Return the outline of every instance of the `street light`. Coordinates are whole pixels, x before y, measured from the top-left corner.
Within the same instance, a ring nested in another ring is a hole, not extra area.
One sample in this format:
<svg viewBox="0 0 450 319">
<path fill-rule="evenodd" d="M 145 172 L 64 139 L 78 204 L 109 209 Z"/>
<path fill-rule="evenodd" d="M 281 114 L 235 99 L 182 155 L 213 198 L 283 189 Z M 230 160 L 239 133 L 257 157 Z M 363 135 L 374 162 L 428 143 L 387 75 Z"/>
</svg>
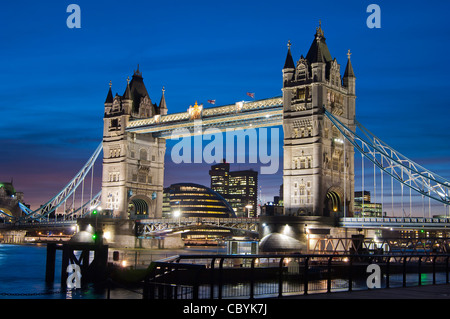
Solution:
<svg viewBox="0 0 450 319">
<path fill-rule="evenodd" d="M 102 231 L 98 231 L 97 221 L 98 219 L 98 214 L 102 209 L 100 206 L 96 207 L 92 206 L 90 207 L 91 211 L 91 213 L 94 217 L 95 215 L 95 232 L 93 236 L 94 241 L 97 242 L 102 243 L 102 235 L 103 237 Z"/>
<path fill-rule="evenodd" d="M 248 205 L 245 206 L 245 207 L 247 210 L 247 217 L 250 218 L 250 209 L 254 207 L 253 206 L 248 204 Z"/>
<path fill-rule="evenodd" d="M 178 221 L 180 227 L 180 223 L 181 211 L 179 210 L 177 210 L 173 212 L 173 216 L 176 218 L 178 218 Z"/>
</svg>

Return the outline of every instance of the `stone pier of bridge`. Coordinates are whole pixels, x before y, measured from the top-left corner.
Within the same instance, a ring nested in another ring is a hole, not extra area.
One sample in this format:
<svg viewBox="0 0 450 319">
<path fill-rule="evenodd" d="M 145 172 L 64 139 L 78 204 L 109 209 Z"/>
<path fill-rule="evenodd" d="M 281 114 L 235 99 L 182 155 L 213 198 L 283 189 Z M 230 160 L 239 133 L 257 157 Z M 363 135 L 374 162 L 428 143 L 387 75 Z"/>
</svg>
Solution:
<svg viewBox="0 0 450 319">
<path fill-rule="evenodd" d="M 24 230 L 0 230 L 0 242 L 10 244 L 21 244 L 25 242 L 25 237 L 27 232 Z"/>
</svg>

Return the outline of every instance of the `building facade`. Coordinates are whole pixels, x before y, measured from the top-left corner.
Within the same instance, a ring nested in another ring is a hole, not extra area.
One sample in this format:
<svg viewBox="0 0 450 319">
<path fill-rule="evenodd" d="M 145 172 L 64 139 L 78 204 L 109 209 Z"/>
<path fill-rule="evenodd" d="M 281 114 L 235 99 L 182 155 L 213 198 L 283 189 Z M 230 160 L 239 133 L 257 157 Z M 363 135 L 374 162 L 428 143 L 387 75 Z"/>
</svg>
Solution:
<svg viewBox="0 0 450 319">
<path fill-rule="evenodd" d="M 341 68 L 336 59 L 332 57 L 326 43 L 323 30 L 320 25 L 316 30 L 314 38 L 306 57 L 301 56 L 295 65 L 291 52 L 291 44 L 288 42 L 288 51 L 283 70 L 283 119 L 284 141 L 283 196 L 285 215 L 342 216 L 351 216 L 353 211 L 354 181 L 354 151 L 351 145 L 333 125 L 324 114 L 324 108 L 336 116 L 348 127 L 354 128 L 355 106 L 355 77 L 352 66 L 349 51 L 345 72 L 341 78 Z"/>
<path fill-rule="evenodd" d="M 165 197 L 166 202 L 169 201 L 170 211 L 171 211 L 170 218 L 185 217 L 202 217 L 206 218 L 210 217 L 219 218 L 229 218 L 236 217 L 233 209 L 225 199 L 219 194 L 213 190 L 202 185 L 191 183 L 180 183 L 170 185 L 165 191 L 167 195 Z"/>
<path fill-rule="evenodd" d="M 223 196 L 233 208 L 238 217 L 256 217 L 257 213 L 257 199 L 258 179 L 258 175 L 257 171 L 251 170 L 230 171 L 230 164 L 225 162 L 212 166 L 209 172 L 211 180 L 211 188 Z"/>
<path fill-rule="evenodd" d="M 125 131 L 129 120 L 152 117 L 168 113 L 163 90 L 159 105 L 153 103 L 144 84 L 142 74 L 138 68 L 132 76 L 131 81 L 127 80 L 127 84 L 123 95 L 112 95 L 111 85 L 104 105 L 103 158 L 102 193 L 102 207 L 110 212 L 114 217 L 128 218 L 161 217 L 162 213 L 163 191 L 165 139 L 154 137 L 150 134 L 137 134 Z"/>
<path fill-rule="evenodd" d="M 383 209 L 381 203 L 371 203 L 371 196 L 369 191 L 356 191 L 354 198 L 354 217 L 383 217 Z"/>
</svg>

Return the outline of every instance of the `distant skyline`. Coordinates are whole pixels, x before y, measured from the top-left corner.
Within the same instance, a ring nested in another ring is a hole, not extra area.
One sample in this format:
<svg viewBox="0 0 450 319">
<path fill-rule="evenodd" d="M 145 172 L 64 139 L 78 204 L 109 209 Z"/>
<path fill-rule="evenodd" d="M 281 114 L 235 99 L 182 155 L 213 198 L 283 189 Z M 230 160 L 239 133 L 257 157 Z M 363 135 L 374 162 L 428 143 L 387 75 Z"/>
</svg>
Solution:
<svg viewBox="0 0 450 319">
<path fill-rule="evenodd" d="M 25 202 L 36 208 L 54 196 L 79 170 L 102 140 L 104 102 L 111 80 L 113 93 L 123 94 L 127 77 L 131 77 L 138 64 L 153 103 L 159 103 L 163 86 L 169 113 L 184 112 L 197 101 L 209 108 L 208 100 L 216 99 L 216 106 L 252 99 L 245 93 L 253 92 L 257 100 L 281 95 L 281 70 L 284 64 L 289 39 L 294 60 L 306 55 L 320 20 L 332 58 L 336 57 L 343 74 L 349 48 L 356 77 L 356 117 L 369 129 L 394 148 L 420 164 L 450 180 L 450 136 L 449 123 L 450 107 L 446 93 L 450 87 L 450 66 L 446 61 L 450 46 L 450 27 L 447 22 L 450 4 L 443 1 L 409 2 L 375 1 L 381 7 L 381 29 L 369 29 L 366 24 L 368 1 L 323 1 L 319 3 L 295 1 L 237 1 L 216 2 L 204 1 L 86 1 L 25 1 L 4 3 L 0 12 L 1 65 L 0 70 L 0 137 L 2 153 L 0 160 L 0 181 L 14 181 L 15 189 L 24 192 Z M 209 186 L 209 164 L 176 165 L 168 159 L 166 163 L 165 183 L 192 182 Z M 272 200 L 282 182 L 282 158 L 279 174 L 258 176 L 265 202 Z M 66 7 L 73 2 L 81 7 L 81 29 L 68 29 Z M 232 164 L 233 170 L 259 167 L 249 164 Z M 168 140 L 167 157 L 173 143 Z M 100 172 L 100 165 L 96 170 L 96 177 Z"/>
</svg>

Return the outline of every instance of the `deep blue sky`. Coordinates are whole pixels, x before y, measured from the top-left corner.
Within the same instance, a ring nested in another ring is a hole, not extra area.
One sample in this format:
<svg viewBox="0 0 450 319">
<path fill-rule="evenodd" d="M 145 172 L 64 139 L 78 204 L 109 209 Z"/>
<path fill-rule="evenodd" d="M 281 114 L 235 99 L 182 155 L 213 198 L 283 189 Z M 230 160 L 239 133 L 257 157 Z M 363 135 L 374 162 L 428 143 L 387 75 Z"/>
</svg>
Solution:
<svg viewBox="0 0 450 319">
<path fill-rule="evenodd" d="M 286 42 L 291 39 L 294 61 L 307 53 L 320 19 L 331 55 L 345 68 L 348 48 L 352 51 L 352 61 L 357 80 L 357 118 L 374 133 L 405 155 L 445 177 L 450 178 L 449 119 L 450 66 L 448 59 L 450 32 L 448 21 L 449 4 L 445 1 L 221 1 L 37 1 L 7 1 L 0 10 L 0 135 L 2 154 L 0 158 L 0 180 L 7 181 L 13 178 L 16 189 L 24 192 L 26 201 L 35 207 L 56 194 L 82 166 L 102 139 L 103 105 L 111 79 L 114 93 L 123 94 L 127 77 L 132 75 L 138 62 L 152 101 L 158 103 L 164 85 L 169 113 L 184 111 L 196 101 L 207 105 L 207 99 L 214 99 L 221 105 L 248 99 L 245 92 L 254 92 L 257 99 L 281 95 L 281 72 L 287 51 Z M 176 167 L 169 160 L 166 164 L 166 183 L 190 181 L 209 185 L 208 166 L 199 165 Z M 282 180 L 280 174 L 260 178 L 265 201 L 277 194 Z M 81 29 L 70 29 L 66 27 L 67 7 L 71 2 L 81 6 Z M 381 29 L 369 29 L 366 25 L 367 7 L 372 2 L 381 7 Z"/>
</svg>

